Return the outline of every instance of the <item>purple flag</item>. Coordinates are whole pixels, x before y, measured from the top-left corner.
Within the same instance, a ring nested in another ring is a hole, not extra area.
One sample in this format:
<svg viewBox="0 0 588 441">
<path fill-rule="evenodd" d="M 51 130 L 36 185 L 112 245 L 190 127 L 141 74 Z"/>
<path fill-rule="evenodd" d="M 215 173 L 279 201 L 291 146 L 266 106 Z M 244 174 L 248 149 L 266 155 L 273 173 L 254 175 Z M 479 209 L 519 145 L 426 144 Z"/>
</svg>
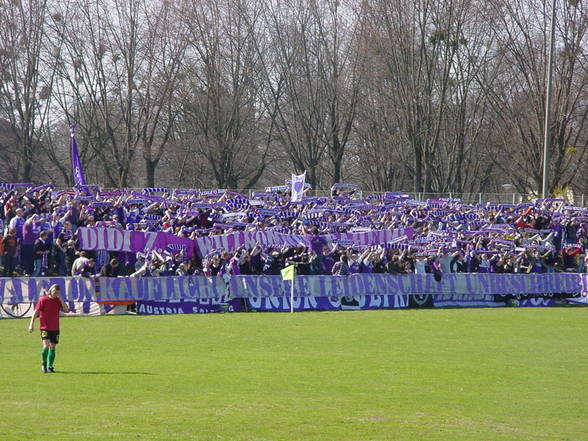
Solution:
<svg viewBox="0 0 588 441">
<path fill-rule="evenodd" d="M 74 179 L 74 186 L 87 186 L 81 162 L 79 157 L 75 135 L 75 125 L 70 125 L 71 139 L 71 151 L 72 171 Z"/>
<path fill-rule="evenodd" d="M 131 231 L 115 228 L 93 227 L 81 227 L 77 229 L 80 248 L 86 250 L 102 250 L 124 252 L 142 252 L 146 253 L 154 250 L 161 252 L 166 249 L 175 250 L 183 250 L 189 259 L 193 254 L 194 240 L 176 236 L 170 233 L 160 232 L 151 232 Z"/>
</svg>

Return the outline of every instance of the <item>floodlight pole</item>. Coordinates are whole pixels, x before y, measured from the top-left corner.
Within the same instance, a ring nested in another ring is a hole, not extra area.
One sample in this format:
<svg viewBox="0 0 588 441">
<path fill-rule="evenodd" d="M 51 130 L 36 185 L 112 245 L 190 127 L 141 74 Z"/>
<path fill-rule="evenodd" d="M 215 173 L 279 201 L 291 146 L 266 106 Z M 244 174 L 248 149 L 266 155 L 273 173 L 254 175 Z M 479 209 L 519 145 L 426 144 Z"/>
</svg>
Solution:
<svg viewBox="0 0 588 441">
<path fill-rule="evenodd" d="M 551 147 L 551 112 L 552 90 L 553 62 L 553 56 L 555 40 L 556 0 L 552 0 L 552 13 L 551 20 L 550 45 L 548 55 L 547 85 L 545 104 L 544 138 L 543 161 L 542 194 L 542 198 L 546 198 L 549 194 L 548 179 L 548 160 Z"/>
</svg>

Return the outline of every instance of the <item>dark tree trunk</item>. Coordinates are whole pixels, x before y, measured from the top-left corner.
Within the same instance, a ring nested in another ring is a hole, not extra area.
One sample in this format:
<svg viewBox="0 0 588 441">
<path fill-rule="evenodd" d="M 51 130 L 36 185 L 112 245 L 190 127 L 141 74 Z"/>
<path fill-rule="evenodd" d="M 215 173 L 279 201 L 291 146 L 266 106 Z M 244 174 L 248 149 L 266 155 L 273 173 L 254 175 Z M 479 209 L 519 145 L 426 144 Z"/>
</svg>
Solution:
<svg viewBox="0 0 588 441">
<path fill-rule="evenodd" d="M 154 161 L 149 159 L 145 159 L 145 171 L 146 169 L 145 183 L 146 187 L 155 187 L 155 172 L 157 167 L 158 161 Z"/>
</svg>

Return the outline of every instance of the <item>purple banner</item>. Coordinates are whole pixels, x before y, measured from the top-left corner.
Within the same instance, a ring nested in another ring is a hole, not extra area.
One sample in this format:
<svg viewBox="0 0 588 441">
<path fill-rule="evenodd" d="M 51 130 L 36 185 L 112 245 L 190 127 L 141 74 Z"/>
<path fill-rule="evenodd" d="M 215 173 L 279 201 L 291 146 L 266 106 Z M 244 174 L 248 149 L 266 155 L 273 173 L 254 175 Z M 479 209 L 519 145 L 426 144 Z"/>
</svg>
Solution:
<svg viewBox="0 0 588 441">
<path fill-rule="evenodd" d="M 409 274 L 399 275 L 377 274 L 356 274 L 349 276 L 298 276 L 295 280 L 294 292 L 295 296 L 305 297 L 369 295 L 442 295 L 446 296 L 463 295 L 474 295 L 478 297 L 486 295 L 517 294 L 571 293 L 588 292 L 588 275 L 572 273 L 530 274 L 459 273 L 443 275 L 441 281 L 436 281 L 433 274 Z M 290 292 L 290 282 L 282 280 L 281 276 L 235 276 L 230 278 L 230 293 L 236 297 L 270 297 L 287 296 Z"/>
<path fill-rule="evenodd" d="M 267 247 L 281 248 L 285 244 L 294 247 L 307 246 L 304 236 L 285 234 L 273 231 L 243 231 L 226 234 L 195 238 L 196 245 L 201 255 L 204 256 L 214 250 L 222 250 L 233 251 L 241 247 L 252 248 L 258 243 L 262 244 Z"/>
<path fill-rule="evenodd" d="M 403 238 L 410 240 L 412 239 L 414 233 L 412 228 L 405 228 L 407 229 L 383 230 L 376 230 L 353 233 L 339 233 L 324 235 L 323 236 L 329 243 L 342 241 L 348 241 L 354 245 L 363 246 L 371 246 L 383 244 Z"/>
<path fill-rule="evenodd" d="M 457 295 L 451 296 L 433 295 L 433 304 L 435 308 L 452 307 L 502 307 L 506 306 L 529 307 L 542 307 L 555 306 L 557 303 L 553 297 L 535 297 L 518 300 L 515 298 L 509 300 L 491 295 L 480 296 L 471 294 L 469 295 Z"/>
<path fill-rule="evenodd" d="M 137 277 L 101 278 L 99 282 L 99 301 L 114 301 L 137 300 L 148 301 L 182 300 L 195 301 L 202 299 L 220 298 L 228 294 L 227 284 L 222 277 L 186 276 L 176 276 L 172 277 Z"/>
<path fill-rule="evenodd" d="M 294 297 L 294 311 L 321 310 L 363 310 L 386 309 L 399 309 L 408 308 L 409 304 L 408 296 L 352 296 L 348 297 Z M 245 300 L 248 308 L 254 311 L 263 311 L 286 312 L 290 311 L 290 297 L 274 297 L 272 298 L 249 298 Z"/>
<path fill-rule="evenodd" d="M 472 294 L 464 294 L 460 295 L 433 295 L 433 306 L 437 308 L 450 307 L 502 307 L 506 306 L 506 302 L 497 300 L 494 295 L 483 295 L 483 296 Z"/>
<path fill-rule="evenodd" d="M 178 314 L 207 313 L 230 312 L 239 312 L 243 311 L 241 299 L 232 299 L 225 297 L 209 299 L 203 299 L 195 301 L 183 301 L 175 302 L 165 301 L 161 302 L 151 301 L 143 301 L 137 302 L 136 309 L 136 313 L 140 315 L 155 315 Z"/>
<path fill-rule="evenodd" d="M 60 288 L 63 298 L 69 301 L 82 302 L 91 302 L 94 298 L 95 291 L 94 280 L 87 278 L 72 277 L 36 278 L 29 277 L 25 278 L 0 278 L 0 304 L 15 304 L 38 301 L 44 291 L 48 290 L 51 285 L 57 284 Z"/>
<path fill-rule="evenodd" d="M 295 281 L 295 297 L 311 298 L 320 297 L 391 296 L 411 296 L 417 304 L 425 305 L 425 297 L 433 295 L 436 306 L 452 306 L 450 302 L 465 302 L 494 301 L 493 295 L 534 297 L 544 294 L 566 294 L 588 293 L 588 274 L 557 273 L 553 274 L 460 274 L 444 275 L 440 282 L 435 281 L 434 276 L 429 274 L 417 275 L 356 274 L 351 276 L 296 276 Z M 12 304 L 37 301 L 43 290 L 55 283 L 60 285 L 65 300 L 82 302 L 87 301 L 198 301 L 202 299 L 218 298 L 229 295 L 233 298 L 270 298 L 275 302 L 281 302 L 280 298 L 290 296 L 290 281 L 283 281 L 281 276 L 231 276 L 227 281 L 222 277 L 186 276 L 164 277 L 134 277 L 100 278 L 97 292 L 92 278 L 0 278 L 0 304 Z"/>
<path fill-rule="evenodd" d="M 86 250 L 102 250 L 124 252 L 147 252 L 155 250 L 159 252 L 169 249 L 175 250 L 182 249 L 188 257 L 192 257 L 194 241 L 189 239 L 176 236 L 170 233 L 158 232 L 145 232 L 124 230 L 115 228 L 94 227 L 90 228 L 81 226 L 78 230 L 78 239 L 80 248 Z"/>
<path fill-rule="evenodd" d="M 243 231 L 220 235 L 203 237 L 195 239 L 196 245 L 202 256 L 206 255 L 214 250 L 220 250 L 233 251 L 241 247 L 252 248 L 258 243 L 268 247 L 280 248 L 285 245 L 293 247 L 310 246 L 306 236 L 286 234 L 273 231 L 266 230 L 264 231 Z M 347 241 L 353 245 L 364 246 L 380 245 L 405 236 L 410 240 L 413 236 L 413 231 L 411 227 L 406 229 L 386 230 L 377 230 L 353 233 L 338 233 L 319 236 L 324 238 L 329 246 L 334 242 Z"/>
<path fill-rule="evenodd" d="M 582 295 L 576 298 L 573 298 L 567 299 L 567 302 L 577 304 L 588 305 L 588 290 L 584 291 L 586 292 L 582 292 Z"/>
<path fill-rule="evenodd" d="M 192 256 L 195 245 L 203 257 L 214 250 L 222 250 L 233 251 L 241 247 L 252 248 L 258 243 L 266 247 L 280 248 L 285 245 L 293 247 L 309 246 L 309 241 L 305 236 L 280 233 L 276 231 L 267 230 L 263 231 L 243 231 L 220 235 L 201 237 L 193 240 L 162 232 L 149 232 L 133 231 L 114 228 L 94 227 L 80 227 L 78 237 L 80 248 L 86 250 L 99 250 L 133 252 L 147 252 L 153 250 L 161 251 L 170 248 L 177 250 L 179 246 L 186 251 L 188 257 Z M 377 230 L 354 233 L 338 233 L 321 236 L 330 247 L 334 242 L 360 246 L 368 246 L 384 244 L 402 238 L 411 239 L 413 235 L 413 230 L 409 228 L 392 230 Z"/>
<path fill-rule="evenodd" d="M 557 303 L 556 299 L 552 298 L 544 297 L 540 298 L 534 298 L 524 299 L 519 301 L 517 306 L 522 307 L 544 307 L 555 306 Z"/>
</svg>

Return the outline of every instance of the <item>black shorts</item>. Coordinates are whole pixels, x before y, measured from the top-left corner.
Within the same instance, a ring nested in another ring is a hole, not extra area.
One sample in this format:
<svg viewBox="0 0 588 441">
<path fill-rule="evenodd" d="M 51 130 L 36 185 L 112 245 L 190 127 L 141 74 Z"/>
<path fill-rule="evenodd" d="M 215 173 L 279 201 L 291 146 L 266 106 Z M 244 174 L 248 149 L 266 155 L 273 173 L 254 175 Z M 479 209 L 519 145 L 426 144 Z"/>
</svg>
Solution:
<svg viewBox="0 0 588 441">
<path fill-rule="evenodd" d="M 48 340 L 52 343 L 54 344 L 58 344 L 59 342 L 59 336 L 60 332 L 59 330 L 55 331 L 41 330 L 41 336 L 42 340 Z"/>
</svg>

